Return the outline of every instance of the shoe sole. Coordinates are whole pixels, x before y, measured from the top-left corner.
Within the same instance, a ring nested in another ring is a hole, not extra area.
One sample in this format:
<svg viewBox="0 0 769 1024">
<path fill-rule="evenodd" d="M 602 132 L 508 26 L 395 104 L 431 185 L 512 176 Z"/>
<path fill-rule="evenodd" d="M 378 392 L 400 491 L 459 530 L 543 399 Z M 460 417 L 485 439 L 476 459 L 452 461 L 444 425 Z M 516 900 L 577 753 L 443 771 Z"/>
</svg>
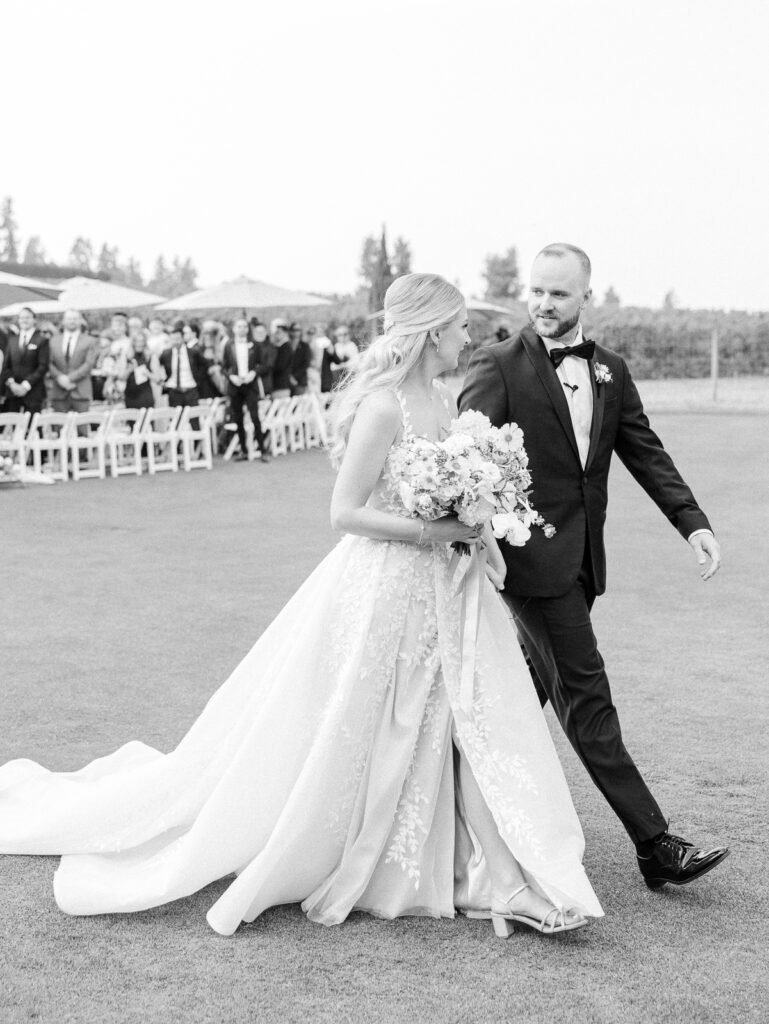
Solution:
<svg viewBox="0 0 769 1024">
<path fill-rule="evenodd" d="M 720 857 L 704 867 L 702 870 L 686 879 L 681 880 L 677 880 L 665 878 L 644 878 L 647 887 L 654 891 L 661 889 L 664 885 L 669 884 L 679 886 L 683 886 L 691 883 L 702 877 L 723 862 L 729 856 L 730 852 L 728 848 Z"/>
</svg>

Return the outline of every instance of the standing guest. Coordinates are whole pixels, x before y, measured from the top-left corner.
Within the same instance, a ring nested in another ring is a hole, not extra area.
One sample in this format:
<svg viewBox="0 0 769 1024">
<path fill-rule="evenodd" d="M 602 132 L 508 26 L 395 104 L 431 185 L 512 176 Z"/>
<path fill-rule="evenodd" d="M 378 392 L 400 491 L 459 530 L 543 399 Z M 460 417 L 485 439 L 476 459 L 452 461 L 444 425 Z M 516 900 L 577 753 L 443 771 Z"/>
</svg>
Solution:
<svg viewBox="0 0 769 1024">
<path fill-rule="evenodd" d="M 184 321 L 178 321 L 171 328 L 169 332 L 171 347 L 165 350 L 158 359 L 165 374 L 165 388 L 170 406 L 189 406 L 197 404 L 200 398 L 197 382 L 202 374 L 206 373 L 201 354 L 197 348 L 188 348 L 184 339 Z"/>
<path fill-rule="evenodd" d="M 266 326 L 257 321 L 255 324 L 251 321 L 251 335 L 259 349 L 260 363 L 261 368 L 260 377 L 263 392 L 265 397 L 271 397 L 273 390 L 273 373 L 277 352 L 270 340 Z"/>
<path fill-rule="evenodd" d="M 168 347 L 169 336 L 165 330 L 163 322 L 160 318 L 155 316 L 150 319 L 148 327 L 149 331 L 146 341 L 147 343 L 147 351 L 152 355 L 158 356 Z"/>
<path fill-rule="evenodd" d="M 312 361 L 308 376 L 308 382 L 311 389 L 323 393 L 331 392 L 333 385 L 333 378 L 331 353 L 333 348 L 332 343 L 327 334 L 324 326 L 318 325 L 311 343 Z"/>
<path fill-rule="evenodd" d="M 114 366 L 115 361 L 110 354 L 110 348 L 112 340 L 109 330 L 100 332 L 96 345 L 96 357 L 94 366 L 91 372 L 92 393 L 93 401 L 100 402 L 104 400 L 105 382 Z"/>
<path fill-rule="evenodd" d="M 200 348 L 208 367 L 208 373 L 212 388 L 214 392 L 210 397 L 221 396 L 227 392 L 227 382 L 222 371 L 221 362 L 224 344 L 228 341 L 222 325 L 216 321 L 205 321 L 202 326 Z"/>
<path fill-rule="evenodd" d="M 64 312 L 61 334 L 55 335 L 50 344 L 49 376 L 50 384 L 50 399 L 53 410 L 60 413 L 73 412 L 88 412 L 92 398 L 92 371 L 96 363 L 97 347 L 95 339 L 83 330 L 83 320 L 80 312 L 72 308 Z"/>
<path fill-rule="evenodd" d="M 0 373 L 2 372 L 2 368 L 5 360 L 8 344 L 8 336 L 6 332 L 3 328 L 0 328 Z M 4 403 L 4 397 L 2 393 L 0 393 L 0 410 L 2 410 Z"/>
<path fill-rule="evenodd" d="M 158 357 L 149 351 L 146 332 L 142 329 L 132 332 L 131 339 L 132 347 L 124 365 L 124 399 L 126 408 L 132 409 L 153 408 L 156 403 L 156 390 L 162 384 L 163 376 Z"/>
<path fill-rule="evenodd" d="M 306 395 L 308 388 L 308 372 L 312 359 L 312 352 L 309 344 L 304 340 L 301 326 L 294 322 L 290 328 L 289 333 L 292 350 L 291 375 L 291 396 Z"/>
<path fill-rule="evenodd" d="M 135 314 L 127 318 L 127 330 L 130 341 L 133 346 L 133 338 L 138 331 L 144 331 L 145 329 L 143 318 Z"/>
<path fill-rule="evenodd" d="M 240 447 L 240 451 L 237 457 L 239 461 L 248 460 L 248 454 L 244 421 L 244 408 L 247 408 L 254 427 L 254 439 L 259 447 L 262 461 L 266 463 L 270 461 L 259 415 L 260 385 L 260 348 L 250 335 L 250 326 L 247 319 L 241 318 L 233 323 L 233 339 L 225 344 L 222 360 L 222 367 L 229 384 L 230 410 L 236 425 Z"/>
<path fill-rule="evenodd" d="M 0 393 L 5 395 L 4 412 L 40 412 L 46 399 L 45 380 L 49 359 L 49 346 L 47 341 L 36 328 L 35 315 L 31 309 L 24 307 L 18 315 L 18 337 L 10 339 L 0 375 Z"/>
<path fill-rule="evenodd" d="M 219 392 L 212 378 L 215 364 L 213 358 L 206 355 L 206 351 L 201 341 L 201 327 L 195 322 L 184 325 L 184 341 L 189 352 L 194 350 L 199 357 L 196 361 L 197 370 L 193 365 L 193 372 L 195 376 L 200 400 L 209 400 L 219 396 Z"/>
<path fill-rule="evenodd" d="M 122 356 L 126 356 L 131 346 L 130 338 L 128 328 L 128 316 L 124 313 L 120 312 L 115 314 L 111 317 L 110 332 L 112 340 L 110 347 L 110 354 L 113 358 L 118 359 Z"/>
<path fill-rule="evenodd" d="M 349 329 L 341 324 L 334 332 L 335 341 L 330 354 L 330 360 L 333 365 L 332 371 L 335 383 L 356 368 L 359 358 L 359 349 L 351 337 Z"/>
<path fill-rule="evenodd" d="M 277 399 L 291 396 L 291 369 L 293 357 L 293 352 L 290 342 L 288 327 L 284 320 L 272 320 L 271 329 L 271 343 L 275 350 L 275 360 L 272 368 L 273 384 L 272 398 Z"/>
</svg>

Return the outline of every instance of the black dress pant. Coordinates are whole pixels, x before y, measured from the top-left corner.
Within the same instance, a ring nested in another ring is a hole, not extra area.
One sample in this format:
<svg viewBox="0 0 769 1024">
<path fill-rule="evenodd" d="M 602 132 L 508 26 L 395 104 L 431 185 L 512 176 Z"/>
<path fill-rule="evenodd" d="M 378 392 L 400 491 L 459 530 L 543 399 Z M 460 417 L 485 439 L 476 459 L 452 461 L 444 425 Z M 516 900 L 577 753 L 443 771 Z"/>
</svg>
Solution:
<svg viewBox="0 0 769 1024">
<path fill-rule="evenodd" d="M 259 416 L 259 404 L 260 396 L 257 382 L 250 384 L 242 385 L 238 387 L 231 385 L 230 392 L 230 403 L 231 413 L 237 429 L 241 453 L 247 453 L 246 435 L 244 421 L 244 408 L 247 408 L 254 427 L 254 439 L 257 443 L 261 452 L 266 452 L 266 444 Z"/>
<path fill-rule="evenodd" d="M 579 576 L 568 592 L 560 597 L 532 597 L 504 594 L 506 602 L 512 610 L 519 635 L 541 703 L 550 701 L 565 733 L 595 783 L 619 818 L 635 845 L 653 838 L 668 828 L 666 820 L 624 745 L 617 713 L 613 704 L 608 680 L 589 616 L 595 597 L 589 560 L 586 556 Z"/>
</svg>

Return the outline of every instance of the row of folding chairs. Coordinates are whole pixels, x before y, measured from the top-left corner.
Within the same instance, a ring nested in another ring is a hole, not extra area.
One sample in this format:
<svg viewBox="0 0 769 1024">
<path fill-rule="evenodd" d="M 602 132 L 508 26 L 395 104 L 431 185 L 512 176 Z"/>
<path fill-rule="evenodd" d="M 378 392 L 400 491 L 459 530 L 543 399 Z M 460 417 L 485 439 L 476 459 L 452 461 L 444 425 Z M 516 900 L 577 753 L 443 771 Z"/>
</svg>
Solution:
<svg viewBox="0 0 769 1024">
<path fill-rule="evenodd" d="M 304 395 L 274 399 L 264 398 L 259 403 L 259 417 L 272 457 L 295 451 L 327 446 L 329 434 L 325 403 L 322 397 L 310 392 Z M 245 412 L 244 421 L 248 457 L 255 458 L 254 428 L 250 417 Z M 236 433 L 225 447 L 224 459 L 228 461 L 239 447 L 239 441 Z"/>
<path fill-rule="evenodd" d="M 189 407 L 134 409 L 95 409 L 82 413 L 37 412 L 30 417 L 30 413 L 0 413 L 0 455 L 9 456 L 23 467 L 31 463 L 35 472 L 44 472 L 58 480 L 93 478 L 115 477 L 128 474 L 141 475 L 145 468 L 151 476 L 159 472 L 212 468 L 216 437 L 217 405 L 212 403 Z"/>
</svg>

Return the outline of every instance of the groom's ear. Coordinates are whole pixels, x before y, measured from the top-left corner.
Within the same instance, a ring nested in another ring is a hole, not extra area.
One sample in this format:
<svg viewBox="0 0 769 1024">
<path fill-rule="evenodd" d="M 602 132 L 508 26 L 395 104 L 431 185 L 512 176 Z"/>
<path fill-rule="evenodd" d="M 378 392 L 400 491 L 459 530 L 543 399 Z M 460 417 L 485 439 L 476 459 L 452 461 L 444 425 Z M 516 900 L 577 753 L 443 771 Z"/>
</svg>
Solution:
<svg viewBox="0 0 769 1024">
<path fill-rule="evenodd" d="M 585 307 L 589 302 L 592 295 L 592 288 L 588 288 L 585 293 L 581 304 L 581 308 L 585 309 Z"/>
</svg>

